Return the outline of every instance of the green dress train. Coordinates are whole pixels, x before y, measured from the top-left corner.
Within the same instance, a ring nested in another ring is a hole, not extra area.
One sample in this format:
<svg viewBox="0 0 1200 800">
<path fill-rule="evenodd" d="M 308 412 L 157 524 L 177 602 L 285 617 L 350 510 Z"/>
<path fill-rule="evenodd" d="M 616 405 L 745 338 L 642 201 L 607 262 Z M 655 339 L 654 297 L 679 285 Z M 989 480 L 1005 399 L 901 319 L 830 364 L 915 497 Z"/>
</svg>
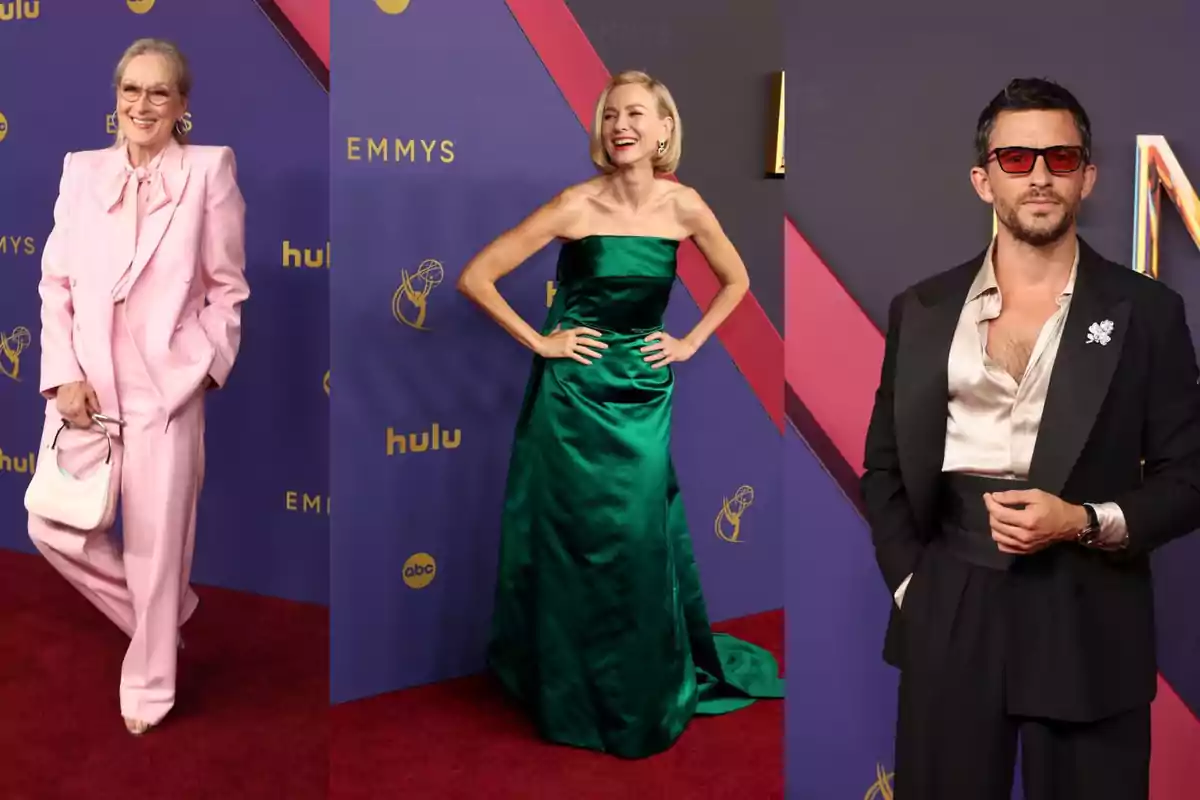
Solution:
<svg viewBox="0 0 1200 800">
<path fill-rule="evenodd" d="M 543 737 L 551 741 L 636 759 L 669 749 L 695 714 L 720 714 L 745 707 L 758 698 L 782 698 L 783 685 L 774 656 L 760 647 L 711 631 L 670 452 L 673 376 L 671 368 L 652 369 L 639 351 L 647 334 L 660 330 L 676 272 L 677 240 L 638 236 L 590 236 L 563 243 L 557 270 L 558 288 L 542 333 L 583 325 L 599 331 L 608 347 L 592 364 L 536 357 L 518 420 L 509 470 L 488 664 L 501 683 L 530 713 Z"/>
</svg>

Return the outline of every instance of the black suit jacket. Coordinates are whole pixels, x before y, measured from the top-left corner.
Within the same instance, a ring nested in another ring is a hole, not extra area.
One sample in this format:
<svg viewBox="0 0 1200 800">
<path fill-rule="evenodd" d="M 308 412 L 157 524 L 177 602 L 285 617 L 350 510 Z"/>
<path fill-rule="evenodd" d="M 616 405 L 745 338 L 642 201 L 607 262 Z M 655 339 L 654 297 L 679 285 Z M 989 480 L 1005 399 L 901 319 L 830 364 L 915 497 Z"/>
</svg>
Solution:
<svg viewBox="0 0 1200 800">
<path fill-rule="evenodd" d="M 1181 296 L 1163 284 L 1102 258 L 1080 239 L 1080 259 L 1073 296 L 1051 379 L 1028 479 L 1032 485 L 1074 503 L 1115 501 L 1123 510 L 1130 535 L 1129 548 L 1120 554 L 1099 552 L 1068 542 L 1019 559 L 1011 570 L 1007 605 L 1009 686 L 1020 686 L 1017 713 L 1074 721 L 1095 720 L 1151 701 L 1156 693 L 1157 673 L 1149 552 L 1200 526 L 1200 379 Z M 938 530 L 939 485 L 947 421 L 949 348 L 970 287 L 985 253 L 909 288 L 891 302 L 882 372 L 865 446 L 865 472 L 860 485 L 879 567 L 891 593 L 917 568 L 927 545 Z M 904 616 L 893 603 L 884 656 L 891 665 L 902 667 L 904 627 L 921 622 Z M 1108 319 L 1114 323 L 1108 344 L 1088 343 L 1089 326 Z"/>
</svg>

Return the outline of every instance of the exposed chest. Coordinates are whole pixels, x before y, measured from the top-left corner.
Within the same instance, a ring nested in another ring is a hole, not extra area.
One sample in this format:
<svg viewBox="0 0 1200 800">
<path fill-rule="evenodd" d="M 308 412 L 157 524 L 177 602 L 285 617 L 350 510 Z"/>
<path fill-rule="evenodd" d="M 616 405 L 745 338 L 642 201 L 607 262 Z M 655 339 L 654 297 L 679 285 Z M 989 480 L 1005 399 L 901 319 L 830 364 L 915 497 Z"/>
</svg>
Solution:
<svg viewBox="0 0 1200 800">
<path fill-rule="evenodd" d="M 1019 383 L 1023 378 L 1042 338 L 1051 334 L 1053 325 L 1058 319 L 1059 306 L 1056 300 L 1039 300 L 1030 302 L 1006 303 L 999 316 L 986 324 L 986 352 L 991 360 Z"/>
</svg>

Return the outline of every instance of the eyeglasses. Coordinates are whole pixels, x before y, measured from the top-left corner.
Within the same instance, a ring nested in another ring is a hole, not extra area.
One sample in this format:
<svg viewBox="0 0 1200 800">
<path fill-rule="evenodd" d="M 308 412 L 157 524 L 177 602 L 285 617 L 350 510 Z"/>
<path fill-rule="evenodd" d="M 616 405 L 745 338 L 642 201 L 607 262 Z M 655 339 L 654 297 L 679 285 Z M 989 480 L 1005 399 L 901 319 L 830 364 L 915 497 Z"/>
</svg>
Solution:
<svg viewBox="0 0 1200 800">
<path fill-rule="evenodd" d="M 1067 145 L 1044 148 L 1037 148 L 1017 146 L 997 148 L 991 152 L 989 159 L 994 158 L 1002 171 L 1008 174 L 1029 174 L 1034 168 L 1039 156 L 1043 158 L 1047 168 L 1052 174 L 1061 175 L 1074 173 L 1086 162 L 1084 147 Z"/>
<path fill-rule="evenodd" d="M 169 88 L 159 87 L 148 89 L 132 84 L 123 84 L 120 88 L 120 94 L 125 101 L 132 103 L 139 101 L 144 93 L 147 94 L 149 100 L 152 105 L 159 106 L 163 105 L 171 99 L 173 93 Z"/>
</svg>

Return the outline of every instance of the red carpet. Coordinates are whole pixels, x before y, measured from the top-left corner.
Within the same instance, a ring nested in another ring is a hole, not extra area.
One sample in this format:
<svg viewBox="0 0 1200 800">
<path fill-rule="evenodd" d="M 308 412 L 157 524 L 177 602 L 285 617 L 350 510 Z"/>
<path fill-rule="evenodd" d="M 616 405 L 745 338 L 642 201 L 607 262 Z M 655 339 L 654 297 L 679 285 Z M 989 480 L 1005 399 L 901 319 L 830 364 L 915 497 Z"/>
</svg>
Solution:
<svg viewBox="0 0 1200 800">
<path fill-rule="evenodd" d="M 185 629 L 176 707 L 160 727 L 138 740 L 124 731 L 117 698 L 120 665 L 127 639 L 39 558 L 0 550 L 0 773 L 0 797 L 4 800 L 218 800 L 304 800 L 328 797 L 328 612 L 325 608 L 198 586 L 202 605 Z"/>
<path fill-rule="evenodd" d="M 334 706 L 332 713 L 331 800 L 394 798 L 469 800 L 680 800 L 700 797 L 706 800 L 775 800 L 783 798 L 783 701 L 763 701 L 741 711 L 721 717 L 696 718 L 674 748 L 664 754 L 641 761 L 627 761 L 541 742 L 520 711 L 511 706 L 485 676 L 475 676 Z M 770 649 L 783 665 L 783 613 L 775 611 L 715 626 Z"/>
</svg>

